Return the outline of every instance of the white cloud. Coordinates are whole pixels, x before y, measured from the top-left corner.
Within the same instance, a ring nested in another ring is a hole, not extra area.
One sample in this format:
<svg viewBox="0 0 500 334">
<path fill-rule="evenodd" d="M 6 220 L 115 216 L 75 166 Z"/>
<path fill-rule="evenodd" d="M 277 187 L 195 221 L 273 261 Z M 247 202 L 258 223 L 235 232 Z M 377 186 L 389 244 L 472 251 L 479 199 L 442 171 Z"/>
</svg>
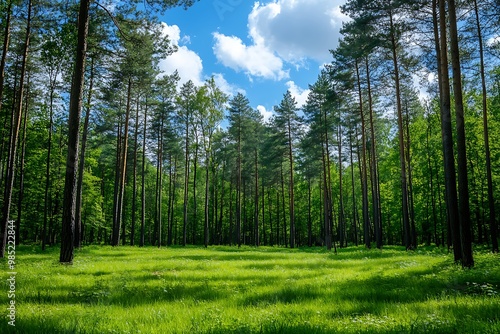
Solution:
<svg viewBox="0 0 500 334">
<path fill-rule="evenodd" d="M 266 4 L 255 2 L 254 7 L 248 17 L 248 32 L 251 43 L 247 45 L 238 36 L 228 36 L 217 32 L 213 34 L 215 42 L 213 49 L 215 55 L 220 63 L 236 71 L 244 71 L 251 81 L 253 76 L 267 79 L 280 80 L 289 78 L 289 71 L 286 66 L 294 66 L 297 70 L 302 67 L 307 66 L 307 60 L 312 59 L 321 63 L 329 62 L 331 58 L 329 50 L 336 47 L 340 35 L 339 31 L 342 26 L 342 22 L 348 20 L 347 16 L 341 14 L 340 7 L 346 0 L 274 0 Z"/>
<path fill-rule="evenodd" d="M 203 70 L 202 60 L 199 55 L 184 45 L 178 45 L 181 43 L 189 43 L 189 36 L 184 36 L 181 38 L 180 28 L 176 25 L 169 26 L 168 24 L 162 23 L 164 33 L 168 35 L 172 44 L 178 47 L 177 51 L 165 59 L 161 60 L 159 66 L 161 71 L 167 74 L 172 74 L 177 70 L 181 79 L 180 84 L 187 82 L 188 80 L 192 80 L 196 86 L 203 84 L 202 74 Z"/>
<path fill-rule="evenodd" d="M 296 85 L 294 81 L 289 81 L 285 84 L 290 92 L 295 99 L 297 103 L 297 107 L 300 108 L 306 103 L 308 95 L 309 95 L 310 91 L 309 89 L 303 89 L 300 87 Z"/>
<path fill-rule="evenodd" d="M 241 39 L 235 36 L 228 36 L 215 32 L 213 35 L 215 40 L 215 44 L 213 48 L 215 56 L 225 66 L 231 68 L 236 71 L 242 71 L 246 73 L 250 76 L 255 76 L 267 79 L 281 80 L 289 77 L 288 71 L 283 70 L 283 61 L 271 51 L 263 45 L 254 40 L 255 44 L 249 46 L 245 45 Z"/>
<path fill-rule="evenodd" d="M 267 122 L 273 114 L 274 113 L 270 110 L 268 110 L 263 106 L 258 104 L 257 109 L 261 114 L 263 117 L 264 122 Z"/>
<path fill-rule="evenodd" d="M 487 45 L 490 47 L 498 46 L 500 43 L 500 35 L 496 35 L 498 36 L 491 37 L 489 40 L 488 38 Z"/>
<path fill-rule="evenodd" d="M 214 80 L 216 84 L 224 93 L 230 95 L 228 96 L 233 96 L 237 94 L 237 93 L 241 93 L 246 96 L 246 92 L 245 90 L 240 88 L 235 85 L 231 84 L 224 78 L 223 74 L 219 73 L 213 73 Z"/>
<path fill-rule="evenodd" d="M 265 5 L 257 2 L 249 16 L 248 23 L 250 36 L 257 45 L 263 45 L 277 53 L 282 59 L 292 63 L 299 63 L 308 58 L 321 62 L 330 61 L 329 49 L 335 49 L 340 35 L 339 31 L 342 26 L 342 21 L 349 19 L 340 10 L 339 6 L 343 4 L 346 0 L 275 0 Z"/>
</svg>

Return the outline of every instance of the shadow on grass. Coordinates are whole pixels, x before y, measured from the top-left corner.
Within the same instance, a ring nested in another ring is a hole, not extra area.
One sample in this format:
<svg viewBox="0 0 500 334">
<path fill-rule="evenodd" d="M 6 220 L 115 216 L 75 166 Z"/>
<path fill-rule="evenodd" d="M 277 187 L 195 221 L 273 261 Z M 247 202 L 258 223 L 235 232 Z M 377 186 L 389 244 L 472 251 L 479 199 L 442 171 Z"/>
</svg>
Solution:
<svg viewBox="0 0 500 334">
<path fill-rule="evenodd" d="M 159 272 L 149 272 L 143 269 L 122 269 L 119 276 L 111 271 L 101 270 L 88 274 L 88 279 L 92 280 L 88 286 L 80 287 L 63 282 L 56 282 L 56 293 L 49 291 L 38 291 L 21 297 L 23 301 L 41 304 L 97 304 L 128 306 L 147 304 L 165 301 L 194 300 L 201 301 L 212 301 L 235 298 L 234 293 L 245 292 L 246 296 L 236 300 L 243 305 L 254 305 L 282 303 L 292 303 L 323 298 L 377 303 L 381 301 L 405 303 L 424 300 L 431 295 L 438 295 L 446 290 L 446 284 L 437 278 L 421 278 L 439 271 L 440 267 L 428 268 L 424 270 L 412 270 L 391 277 L 375 275 L 363 280 L 353 278 L 348 281 L 340 281 L 323 293 L 314 289 L 307 289 L 285 282 L 286 277 L 276 272 L 277 269 L 303 269 L 307 274 L 298 277 L 299 281 L 326 274 L 315 270 L 324 268 L 341 270 L 353 266 L 361 266 L 360 270 L 371 270 L 373 260 L 354 264 L 348 261 L 335 261 L 337 255 L 330 255 L 332 260 L 319 258 L 317 263 L 308 263 L 306 258 L 290 262 L 291 258 L 284 262 L 277 263 L 273 261 L 289 254 L 289 250 L 282 248 L 264 248 L 265 252 L 258 252 L 251 248 L 233 249 L 225 247 L 223 252 L 216 248 L 217 252 L 215 256 L 211 254 L 176 254 L 179 249 L 172 253 L 165 251 L 165 257 L 157 255 L 146 260 L 159 264 Z M 182 272 L 179 278 L 173 276 L 172 268 L 161 267 L 162 260 L 185 259 L 196 261 L 243 262 L 234 265 L 239 274 L 233 277 L 215 272 L 210 276 L 199 278 L 198 273 L 211 268 L 178 268 Z M 339 250 L 340 257 L 346 256 L 350 259 L 365 259 L 367 255 L 376 255 L 379 259 L 406 255 L 401 255 L 400 247 L 393 247 L 384 252 L 377 250 L 372 251 L 359 248 Z M 109 256 L 124 258 L 128 252 L 108 248 Z M 101 251 L 94 248 L 89 252 L 104 258 Z M 260 287 L 263 291 L 276 289 L 272 292 L 247 292 Z M 240 269 L 250 271 L 241 273 Z M 33 281 L 26 283 L 37 284 Z"/>
</svg>

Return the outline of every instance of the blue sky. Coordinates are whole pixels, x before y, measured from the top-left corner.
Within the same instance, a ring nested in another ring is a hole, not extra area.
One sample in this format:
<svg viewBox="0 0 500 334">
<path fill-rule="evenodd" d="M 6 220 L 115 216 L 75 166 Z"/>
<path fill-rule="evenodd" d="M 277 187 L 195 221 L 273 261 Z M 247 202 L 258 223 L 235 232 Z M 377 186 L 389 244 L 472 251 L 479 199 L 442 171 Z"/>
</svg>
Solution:
<svg viewBox="0 0 500 334">
<path fill-rule="evenodd" d="M 314 83 L 323 64 L 330 61 L 329 49 L 335 49 L 339 36 L 339 30 L 345 17 L 340 11 L 339 7 L 345 0 L 279 0 L 258 2 L 238 0 L 201 0 L 187 10 L 179 8 L 173 9 L 164 14 L 161 19 L 164 23 L 164 29 L 173 43 L 179 46 L 178 52 L 162 61 L 160 66 L 163 71 L 170 73 L 177 69 L 181 76 L 182 81 L 192 80 L 199 85 L 207 78 L 214 75 L 220 87 L 229 94 L 233 95 L 240 91 L 247 96 L 253 108 L 258 108 L 267 119 L 274 105 L 278 105 L 288 88 L 301 105 L 306 100 L 308 85 Z"/>
</svg>

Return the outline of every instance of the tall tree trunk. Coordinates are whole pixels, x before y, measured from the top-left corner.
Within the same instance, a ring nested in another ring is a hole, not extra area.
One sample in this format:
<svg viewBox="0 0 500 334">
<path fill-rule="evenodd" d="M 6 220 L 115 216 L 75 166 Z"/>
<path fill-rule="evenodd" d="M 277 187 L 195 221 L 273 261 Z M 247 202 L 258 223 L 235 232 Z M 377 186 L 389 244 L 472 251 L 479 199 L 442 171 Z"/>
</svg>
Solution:
<svg viewBox="0 0 500 334">
<path fill-rule="evenodd" d="M 233 178 L 231 174 L 230 178 L 230 182 L 229 199 L 229 245 L 232 246 L 234 240 L 233 219 Z"/>
<path fill-rule="evenodd" d="M 90 117 L 90 109 L 92 98 L 93 89 L 94 73 L 94 58 L 91 58 L 90 70 L 89 87 L 87 101 L 86 112 L 82 134 L 82 139 L 80 156 L 78 177 L 77 188 L 76 209 L 75 224 L 75 247 L 80 248 L 82 240 L 82 216 L 81 212 L 82 200 L 83 181 L 85 162 L 85 156 L 88 132 L 89 123 Z"/>
<path fill-rule="evenodd" d="M 140 101 L 138 95 L 137 100 L 135 120 L 134 138 L 133 175 L 133 180 L 132 199 L 131 222 L 130 245 L 134 247 L 135 241 L 136 214 L 137 206 L 137 171 L 138 149 L 138 143 L 139 121 L 139 107 Z"/>
<path fill-rule="evenodd" d="M 269 245 L 272 246 L 274 245 L 273 233 L 273 229 L 272 210 L 271 189 L 271 187 L 269 187 L 267 191 L 268 206 L 269 222 L 270 233 L 269 240 Z"/>
<path fill-rule="evenodd" d="M 193 164 L 193 209 L 192 230 L 191 228 L 192 236 L 192 244 L 195 245 L 196 243 L 196 236 L 198 224 L 197 209 L 197 196 L 196 194 L 197 178 L 198 160 L 199 142 L 198 134 L 196 133 L 197 129 L 194 129 L 195 133 L 195 148 Z"/>
<path fill-rule="evenodd" d="M 343 174 L 342 151 L 342 131 L 341 118 L 341 114 L 339 114 L 338 135 L 337 134 L 338 141 L 339 175 L 339 229 L 338 227 L 339 235 L 339 241 L 340 247 L 347 246 L 346 235 L 345 220 L 344 216 L 343 187 Z"/>
<path fill-rule="evenodd" d="M 357 161 L 358 161 L 358 167 L 359 179 L 361 183 L 361 189 L 363 189 L 363 174 L 362 163 L 359 163 L 360 162 L 362 161 L 361 154 L 360 142 L 359 137 L 358 127 L 355 127 L 356 150 Z M 358 239 L 360 239 L 360 237 L 359 233 L 363 232 L 364 235 L 364 222 L 361 222 L 360 215 L 357 209 L 356 208 L 357 222 L 358 222 L 357 227 L 358 235 Z M 361 231 L 361 226 L 363 226 L 363 231 Z M 363 216 L 363 212 L 361 212 L 361 216 Z"/>
<path fill-rule="evenodd" d="M 120 113 L 118 120 L 116 140 L 116 145 L 115 168 L 114 190 L 113 195 L 113 220 L 112 231 L 111 236 L 113 236 L 113 232 L 116 226 L 118 219 L 119 196 L 120 184 L 121 153 L 122 141 L 122 116 Z M 112 244 L 112 238 L 109 243 Z M 121 107 L 121 100 L 120 102 L 120 109 Z"/>
<path fill-rule="evenodd" d="M 209 239 L 209 189 L 210 185 L 209 183 L 209 179 L 210 163 L 209 165 L 210 157 L 208 150 L 206 153 L 206 159 L 205 180 L 205 188 L 204 209 L 204 244 L 205 248 L 208 247 Z"/>
<path fill-rule="evenodd" d="M 454 258 L 456 262 L 460 261 L 462 255 L 460 238 L 458 204 L 456 182 L 456 177 L 455 162 L 453 148 L 453 137 L 451 117 L 451 105 L 450 88 L 448 72 L 447 19 L 446 18 L 446 0 L 437 0 L 435 13 L 434 25 L 438 66 L 438 72 L 440 95 L 441 123 L 444 164 L 445 188 L 446 195 L 445 199 L 447 210 L 448 231 L 452 241 L 453 246 Z M 437 14 L 437 6 L 439 3 L 439 21 Z M 437 25 L 438 20 L 439 22 L 439 31 Z M 450 244 L 450 238 L 448 238 L 448 244 Z"/>
<path fill-rule="evenodd" d="M 365 61 L 367 80 L 367 85 L 369 109 L 369 119 L 370 127 L 371 145 L 370 149 L 371 159 L 371 171 L 373 184 L 372 188 L 373 208 L 373 218 L 375 234 L 376 244 L 378 249 L 382 248 L 382 233 L 381 214 L 380 191 L 379 186 L 378 167 L 376 151 L 376 139 L 374 126 L 373 103 L 371 87 L 371 78 L 368 57 L 365 57 Z"/>
<path fill-rule="evenodd" d="M 290 176 L 289 183 L 289 204 L 290 226 L 290 248 L 295 248 L 296 227 L 295 224 L 295 207 L 294 202 L 295 204 L 294 193 L 294 174 L 293 155 L 292 138 L 291 131 L 292 133 L 290 118 L 288 118 L 287 127 L 288 146 L 289 166 L 289 178 Z"/>
<path fill-rule="evenodd" d="M 209 189 L 211 201 L 209 201 L 209 242 L 212 246 L 216 243 L 217 233 L 218 226 L 217 221 L 219 205 L 218 206 L 219 197 L 218 192 L 217 181 L 219 177 L 219 173 L 218 170 L 216 171 L 217 166 L 213 163 L 210 169 L 211 173 L 211 179 L 212 181 L 210 185 L 210 189 Z M 211 158 L 213 162 L 215 160 L 213 152 L 212 151 Z"/>
<path fill-rule="evenodd" d="M 68 149 L 65 180 L 63 207 L 63 214 L 61 240 L 60 263 L 72 263 L 74 250 L 74 240 L 76 197 L 77 169 L 78 162 L 79 136 L 79 127 L 82 105 L 82 99 L 84 83 L 85 66 L 89 20 L 89 8 L 91 0 L 81 0 L 80 5 L 78 21 L 78 40 L 73 77 L 70 96 L 70 106 L 68 126 L 69 133 L 68 140 Z"/>
<path fill-rule="evenodd" d="M 497 226 L 496 219 L 495 202 L 493 192 L 493 185 L 491 165 L 491 158 L 489 140 L 488 112 L 487 105 L 487 95 L 485 71 L 484 58 L 484 52 L 482 32 L 479 16 L 479 12 L 477 2 L 477 0 L 474 0 L 474 9 L 475 13 L 478 37 L 480 60 L 480 71 L 481 75 L 482 97 L 483 119 L 483 131 L 485 150 L 485 154 L 487 178 L 488 196 L 490 233 L 492 241 L 492 250 L 495 254 L 499 252 L 499 248 L 497 236 Z"/>
<path fill-rule="evenodd" d="M 311 179 L 309 176 L 307 182 L 308 186 L 308 217 L 307 221 L 308 237 L 308 247 L 312 247 L 313 243 L 312 236 L 312 211 L 311 213 L 312 207 L 312 194 Z"/>
<path fill-rule="evenodd" d="M 280 193 L 278 189 L 276 191 L 276 245 L 279 246 L 280 246 L 280 209 L 281 211 L 280 204 Z"/>
<path fill-rule="evenodd" d="M 427 163 L 429 170 L 429 190 L 431 202 L 432 209 L 432 213 L 433 231 L 435 244 L 439 247 L 440 243 L 437 228 L 437 221 L 436 204 L 434 184 L 434 173 L 431 161 L 430 147 L 430 143 L 429 141 L 431 133 L 431 128 L 430 115 L 428 118 L 429 122 L 428 127 L 426 133 L 426 149 Z"/>
<path fill-rule="evenodd" d="M 396 98 L 398 121 L 400 166 L 401 170 L 402 205 L 402 216 L 404 231 L 404 243 L 407 249 L 413 249 L 417 246 L 413 244 L 411 236 L 411 230 L 409 216 L 408 191 L 408 181 L 406 172 L 407 168 L 405 158 L 405 149 L 404 136 L 403 121 L 401 97 L 400 82 L 399 67 L 397 53 L 398 48 L 394 31 L 393 14 L 389 13 L 391 35 L 390 35 L 392 50 L 392 54 L 394 70 L 394 75 L 396 92 Z"/>
<path fill-rule="evenodd" d="M 236 242 L 239 248 L 241 245 L 241 192 L 242 176 L 241 159 L 242 161 L 241 152 L 241 118 L 238 127 L 238 145 L 237 178 L 236 201 L 236 238 L 237 238 Z"/>
<path fill-rule="evenodd" d="M 30 0 L 28 4 L 28 12 L 26 32 L 23 57 L 22 62 L 18 96 L 17 101 L 17 105 L 12 116 L 12 122 L 11 135 L 9 139 L 9 152 L 7 162 L 7 173 L 4 197 L 3 209 L 2 211 L 3 215 L 1 225 L 1 234 L 0 257 L 4 258 L 7 239 L 7 231 L 10 218 L 10 213 L 12 198 L 12 192 L 14 184 L 16 163 L 15 162 L 18 143 L 20 126 L 22 117 L 24 86 L 24 80 L 26 73 L 26 66 L 28 55 L 31 31 L 31 23 L 32 1 Z"/>
<path fill-rule="evenodd" d="M 127 87 L 127 98 L 125 119 L 124 123 L 123 144 L 121 150 L 120 168 L 119 177 L 120 175 L 119 184 L 118 199 L 117 212 L 115 224 L 113 228 L 112 246 L 118 246 L 120 238 L 120 230 L 122 222 L 123 214 L 124 201 L 125 185 L 127 166 L 127 162 L 129 122 L 130 116 L 131 105 L 131 101 L 132 79 L 129 77 Z"/>
<path fill-rule="evenodd" d="M 158 196 L 158 207 L 157 211 L 158 217 L 158 222 L 156 234 L 157 234 L 157 245 L 159 249 L 161 247 L 162 239 L 162 218 L 163 212 L 162 214 L 163 190 L 163 154 L 161 154 L 161 161 L 159 167 L 159 173 Z M 163 134 L 161 137 L 161 142 L 163 142 Z M 161 144 L 160 146 L 162 151 L 163 149 L 163 145 Z"/>
<path fill-rule="evenodd" d="M 259 224 L 259 190 L 258 181 L 259 177 L 258 168 L 258 152 L 256 147 L 254 152 L 255 160 L 254 158 L 255 172 L 255 198 L 254 219 L 254 236 L 255 246 L 259 246 L 260 245 Z"/>
<path fill-rule="evenodd" d="M 282 203 L 283 223 L 283 238 L 285 246 L 286 247 L 288 247 L 287 232 L 287 224 L 286 211 L 285 196 L 284 177 L 283 168 L 283 164 L 281 164 L 280 174 L 281 176 L 281 191 L 282 199 L 281 197 Z"/>
<path fill-rule="evenodd" d="M 146 141 L 147 119 L 147 113 L 148 109 L 147 100 L 146 98 L 146 104 L 144 112 L 143 136 L 142 149 L 142 153 L 141 188 L 141 223 L 140 242 L 139 247 L 143 247 L 145 243 L 145 215 L 146 211 L 145 194 L 145 177 L 146 155 Z"/>
<path fill-rule="evenodd" d="M 224 202 L 225 188 L 224 183 L 226 166 L 224 162 L 223 164 L 221 182 L 221 186 L 220 205 L 218 223 L 218 237 L 217 244 L 219 245 L 223 242 L 222 233 L 223 218 L 224 208 Z"/>
<path fill-rule="evenodd" d="M 331 250 L 331 234 L 329 229 L 330 225 L 330 214 L 329 216 L 330 209 L 330 205 L 328 185 L 328 176 L 329 170 L 327 166 L 326 155 L 324 144 L 322 144 L 322 153 L 323 175 L 323 229 L 324 243 L 327 249 L 327 250 Z"/>
<path fill-rule="evenodd" d="M 353 142 L 352 133 L 350 133 L 349 136 L 350 161 L 351 170 L 351 174 L 352 206 L 352 220 L 353 230 L 354 242 L 357 247 L 358 245 L 358 236 L 357 225 L 358 227 L 357 218 L 357 211 L 355 191 L 354 163 L 353 156 Z"/>
<path fill-rule="evenodd" d="M 183 240 L 182 245 L 186 247 L 187 239 L 187 235 L 188 213 L 188 196 L 189 174 L 189 120 L 187 114 L 186 118 L 185 129 L 185 162 L 184 166 L 185 170 L 184 175 L 184 188 L 183 211 Z"/>
<path fill-rule="evenodd" d="M 462 250 L 462 255 L 461 262 L 463 267 L 471 268 L 474 263 L 472 252 L 472 241 L 470 211 L 469 198 L 466 147 L 466 142 L 464 112 L 462 89 L 462 81 L 460 63 L 456 12 L 455 4 L 455 0 L 447 0 L 449 15 L 450 37 L 450 51 L 453 75 L 453 90 L 454 94 L 457 137 L 458 191 L 460 231 Z"/>
<path fill-rule="evenodd" d="M 259 243 L 262 244 L 262 241 L 265 247 L 267 244 L 266 239 L 267 241 L 267 235 L 265 221 L 265 190 L 264 179 L 265 178 L 261 177 L 261 199 L 262 219 L 262 223 L 260 229 L 262 232 L 262 238 L 260 238 L 260 231 L 259 234 Z"/>
<path fill-rule="evenodd" d="M 20 228 L 22 220 L 22 207 L 24 196 L 25 158 L 26 149 L 27 127 L 28 116 L 29 106 L 29 99 L 30 77 L 28 73 L 27 84 L 27 92 L 26 97 L 25 110 L 23 118 L 23 136 L 21 144 L 20 170 L 19 177 L 19 193 L 17 207 L 18 205 L 18 214 L 15 234 L 16 236 L 15 241 L 16 245 L 20 245 Z"/>
<path fill-rule="evenodd" d="M 42 250 L 45 250 L 47 235 L 47 229 L 48 213 L 50 209 L 50 204 L 51 200 L 49 199 L 50 189 L 51 188 L 50 183 L 50 169 L 52 146 L 53 124 L 53 107 L 54 93 L 55 85 L 51 84 L 50 91 L 49 114 L 48 138 L 47 145 L 47 153 L 46 164 L 45 181 L 44 204 L 44 216 L 42 234 Z M 76 230 L 75 233 L 76 236 Z"/>
<path fill-rule="evenodd" d="M 417 241 L 416 229 L 415 220 L 414 199 L 412 170 L 411 163 L 411 137 L 409 125 L 410 124 L 409 115 L 408 101 L 405 99 L 405 119 L 406 135 L 407 139 L 406 144 L 406 157 L 407 165 L 408 185 L 408 189 L 410 226 L 410 234 L 411 242 L 416 249 Z"/>
<path fill-rule="evenodd" d="M 170 221 L 168 229 L 167 244 L 172 246 L 173 242 L 173 235 L 174 213 L 174 205 L 176 200 L 176 196 L 177 188 L 176 190 L 177 178 L 177 166 L 178 160 L 176 155 L 174 159 L 174 166 L 173 175 L 171 175 L 171 178 L 173 178 L 172 183 L 172 188 L 171 197 L 169 201 L 169 207 L 170 205 L 169 214 L 169 221 Z"/>
<path fill-rule="evenodd" d="M 157 154 L 157 164 L 156 187 L 156 198 L 155 227 L 153 240 L 156 240 L 158 248 L 162 247 L 161 246 L 162 222 L 162 198 L 163 186 L 162 182 L 163 178 L 163 135 L 164 119 L 162 114 L 160 127 L 158 131 Z"/>
<path fill-rule="evenodd" d="M 172 161 L 172 153 L 170 150 L 169 155 L 169 173 L 168 192 L 167 213 L 167 246 L 171 246 L 172 242 L 172 226 L 173 222 L 171 218 L 172 203 L 173 199 L 173 194 L 172 190 L 174 181 L 173 178 L 173 171 L 174 167 Z"/>
<path fill-rule="evenodd" d="M 366 161 L 366 143 L 365 128 L 366 130 L 364 111 L 362 94 L 361 85 L 361 81 L 359 73 L 359 67 L 357 59 L 356 62 L 356 72 L 358 91 L 360 107 L 361 127 L 361 136 L 362 146 L 361 153 L 362 161 L 361 159 L 362 177 L 361 179 L 362 183 L 362 204 L 363 220 L 364 238 L 365 248 L 371 248 L 370 227 L 370 222 L 368 210 L 369 210 L 368 195 L 368 181 Z"/>
</svg>

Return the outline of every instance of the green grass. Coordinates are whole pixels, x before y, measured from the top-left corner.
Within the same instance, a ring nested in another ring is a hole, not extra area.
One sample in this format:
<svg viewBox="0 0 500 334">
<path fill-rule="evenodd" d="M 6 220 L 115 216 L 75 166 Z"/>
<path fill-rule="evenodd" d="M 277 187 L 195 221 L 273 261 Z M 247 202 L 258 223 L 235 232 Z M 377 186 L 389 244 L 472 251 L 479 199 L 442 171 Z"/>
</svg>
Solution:
<svg viewBox="0 0 500 334">
<path fill-rule="evenodd" d="M 400 247 L 385 247 L 382 251 L 351 247 L 340 251 L 335 255 L 318 248 L 312 249 L 257 248 L 246 247 L 174 248 L 87 247 L 77 252 L 72 267 L 58 264 L 58 249 L 50 249 L 43 254 L 38 247 L 24 246 L 17 249 L 16 306 L 16 328 L 8 326 L 5 316 L 0 325 L 0 333 L 300 333 L 500 333 L 500 256 L 476 249 L 474 270 L 464 270 L 453 263 L 452 256 L 442 249 L 421 247 L 416 252 L 406 252 Z M 2 313 L 6 315 L 7 294 L 1 292 Z M 6 280 L 2 280 L 3 291 L 8 291 Z"/>
</svg>

